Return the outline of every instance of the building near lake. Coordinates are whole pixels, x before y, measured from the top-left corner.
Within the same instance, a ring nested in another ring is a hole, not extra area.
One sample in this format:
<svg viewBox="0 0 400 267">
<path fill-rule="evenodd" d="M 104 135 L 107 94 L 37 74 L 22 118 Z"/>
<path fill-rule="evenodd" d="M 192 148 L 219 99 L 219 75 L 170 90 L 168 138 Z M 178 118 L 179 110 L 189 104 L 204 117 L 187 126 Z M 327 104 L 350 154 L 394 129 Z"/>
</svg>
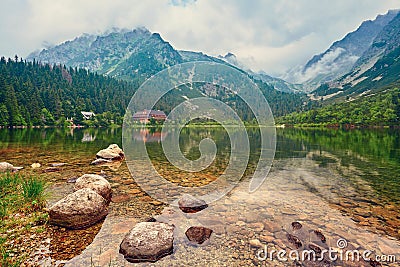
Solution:
<svg viewBox="0 0 400 267">
<path fill-rule="evenodd" d="M 166 115 L 163 111 L 157 110 L 145 110 L 137 112 L 133 115 L 133 120 L 137 122 L 143 123 L 147 123 L 150 122 L 151 119 L 154 119 L 156 121 L 165 121 L 166 119 Z"/>
<path fill-rule="evenodd" d="M 89 120 L 96 116 L 93 112 L 89 112 L 81 111 L 81 113 L 83 116 L 83 117 L 85 120 Z"/>
</svg>

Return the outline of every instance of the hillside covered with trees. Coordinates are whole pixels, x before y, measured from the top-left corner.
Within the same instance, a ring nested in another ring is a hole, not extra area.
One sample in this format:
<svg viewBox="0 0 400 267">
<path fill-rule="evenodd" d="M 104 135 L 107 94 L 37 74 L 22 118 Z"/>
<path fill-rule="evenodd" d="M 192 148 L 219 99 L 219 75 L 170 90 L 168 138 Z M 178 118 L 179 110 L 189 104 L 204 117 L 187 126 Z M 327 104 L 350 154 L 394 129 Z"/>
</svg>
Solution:
<svg viewBox="0 0 400 267">
<path fill-rule="evenodd" d="M 73 118 L 75 124 L 82 124 L 83 118 L 80 111 L 91 111 L 97 114 L 96 118 L 99 123 L 107 124 L 112 120 L 116 123 L 121 123 L 121 118 L 134 91 L 138 87 L 138 83 L 120 81 L 80 69 L 47 64 L 43 65 L 37 62 L 27 62 L 17 59 L 13 60 L 2 57 L 0 61 L 0 126 L 19 126 L 64 125 L 67 118 Z"/>
<path fill-rule="evenodd" d="M 58 65 L 41 64 L 35 61 L 27 62 L 18 58 L 6 60 L 3 56 L 0 61 L 0 126 L 62 126 L 69 125 L 68 119 L 73 118 L 74 125 L 107 126 L 111 123 L 122 124 L 123 117 L 127 106 L 136 89 L 140 86 L 138 80 L 132 79 L 128 81 L 124 81 L 90 72 L 84 69 L 75 68 Z M 275 116 L 281 116 L 293 112 L 299 112 L 308 108 L 304 103 L 308 103 L 305 94 L 296 94 L 281 92 L 260 81 L 255 81 L 267 99 Z M 204 96 L 201 88 L 197 88 L 193 92 L 174 90 L 161 99 L 155 107 L 167 113 L 187 97 L 191 98 Z M 250 121 L 253 117 L 247 106 L 234 96 L 222 94 L 215 97 L 231 105 L 236 109 L 243 120 Z M 95 112 L 96 116 L 93 121 L 84 121 L 81 111 Z"/>
<path fill-rule="evenodd" d="M 311 126 L 321 125 L 332 126 L 347 126 L 351 125 L 358 126 L 390 126 L 399 125 L 400 121 L 400 89 L 397 87 L 392 87 L 374 95 L 374 93 L 360 97 L 356 100 L 330 104 L 321 108 L 313 109 L 300 113 L 293 113 L 278 119 L 278 122 L 289 124 Z"/>
</svg>

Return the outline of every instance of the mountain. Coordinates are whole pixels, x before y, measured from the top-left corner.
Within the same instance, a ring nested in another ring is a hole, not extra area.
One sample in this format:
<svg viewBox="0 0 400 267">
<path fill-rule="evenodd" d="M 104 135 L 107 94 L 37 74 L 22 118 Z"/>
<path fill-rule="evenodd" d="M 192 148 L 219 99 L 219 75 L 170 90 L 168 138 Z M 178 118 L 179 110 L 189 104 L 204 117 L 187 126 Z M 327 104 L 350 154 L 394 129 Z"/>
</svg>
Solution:
<svg viewBox="0 0 400 267">
<path fill-rule="evenodd" d="M 371 92 L 375 93 L 380 91 L 391 84 L 398 85 L 400 80 L 400 12 L 396 17 L 388 23 L 374 39 L 371 45 L 355 63 L 352 69 L 346 74 L 332 82 L 321 85 L 314 93 L 317 96 L 331 96 L 335 99 L 340 99 L 353 100 L 361 95 L 362 96 Z"/>
<path fill-rule="evenodd" d="M 303 83 L 305 91 L 311 91 L 320 85 L 327 82 L 333 81 L 352 70 L 355 65 L 359 62 L 363 62 L 363 56 L 373 43 L 376 38 L 391 21 L 399 14 L 399 10 L 392 10 L 384 15 L 378 15 L 376 19 L 372 21 L 370 20 L 363 22 L 356 31 L 349 33 L 342 39 L 333 43 L 329 49 L 322 53 L 315 56 L 304 65 L 293 69 L 287 74 L 282 77 L 292 83 Z M 370 57 L 374 55 L 376 51 L 371 51 Z"/>
<path fill-rule="evenodd" d="M 218 58 L 233 66 L 235 66 L 247 72 L 254 80 L 258 80 L 271 86 L 277 90 L 288 93 L 295 93 L 302 92 L 303 88 L 301 84 L 293 84 L 279 78 L 273 77 L 269 75 L 263 71 L 257 72 L 252 71 L 252 70 L 238 60 L 236 56 L 232 53 L 228 53 L 224 56 L 219 55 Z"/>
<path fill-rule="evenodd" d="M 276 90 L 289 93 L 296 93 L 303 92 L 304 89 L 302 84 L 293 84 L 286 81 L 282 79 L 270 76 L 261 70 L 260 72 L 256 73 L 252 73 L 253 77 L 262 81 L 274 87 Z"/>
<path fill-rule="evenodd" d="M 103 35 L 97 36 L 86 34 L 71 41 L 65 42 L 57 46 L 29 55 L 26 59 L 31 61 L 34 59 L 43 63 L 58 64 L 63 64 L 67 66 L 82 68 L 101 74 L 105 74 L 111 77 L 122 79 L 129 79 L 132 77 L 146 78 L 154 74 L 167 67 L 183 62 L 181 54 L 172 47 L 169 43 L 164 41 L 158 33 L 152 33 L 145 28 L 138 28 L 131 31 L 127 30 L 114 31 Z"/>
<path fill-rule="evenodd" d="M 271 77 L 264 73 L 255 73 L 243 64 L 239 62 L 234 54 L 229 53 L 224 56 L 212 57 L 201 52 L 183 51 L 175 50 L 168 42 L 164 41 L 158 33 L 152 33 L 145 28 L 139 28 L 132 30 L 119 30 L 115 29 L 107 33 L 98 36 L 89 34 L 85 34 L 71 41 L 67 41 L 59 45 L 30 54 L 27 58 L 30 62 L 34 59 L 43 63 L 58 64 L 63 64 L 67 66 L 82 68 L 105 75 L 120 79 L 128 80 L 132 78 L 139 78 L 143 80 L 167 67 L 181 63 L 191 61 L 210 61 L 220 63 L 228 64 L 246 72 L 255 79 L 260 80 L 265 83 L 280 91 L 291 93 L 299 91 L 299 85 L 293 85 L 280 79 Z"/>
</svg>

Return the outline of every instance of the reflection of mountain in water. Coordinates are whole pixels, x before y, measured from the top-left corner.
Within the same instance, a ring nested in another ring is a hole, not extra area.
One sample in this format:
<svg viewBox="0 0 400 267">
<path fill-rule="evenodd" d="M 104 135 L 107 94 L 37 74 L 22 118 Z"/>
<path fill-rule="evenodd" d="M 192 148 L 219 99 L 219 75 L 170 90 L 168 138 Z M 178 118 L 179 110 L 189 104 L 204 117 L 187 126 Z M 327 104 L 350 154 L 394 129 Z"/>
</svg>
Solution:
<svg viewBox="0 0 400 267">
<path fill-rule="evenodd" d="M 85 132 L 83 137 L 81 141 L 84 142 L 92 142 L 96 139 L 96 135 L 92 135 L 91 133 Z"/>
<path fill-rule="evenodd" d="M 167 135 L 167 133 L 165 133 L 158 131 L 151 131 L 154 129 L 152 129 L 143 128 L 138 131 L 134 131 L 133 134 L 133 139 L 137 141 L 142 141 L 146 143 L 155 142 L 159 142 L 163 140 Z"/>
</svg>

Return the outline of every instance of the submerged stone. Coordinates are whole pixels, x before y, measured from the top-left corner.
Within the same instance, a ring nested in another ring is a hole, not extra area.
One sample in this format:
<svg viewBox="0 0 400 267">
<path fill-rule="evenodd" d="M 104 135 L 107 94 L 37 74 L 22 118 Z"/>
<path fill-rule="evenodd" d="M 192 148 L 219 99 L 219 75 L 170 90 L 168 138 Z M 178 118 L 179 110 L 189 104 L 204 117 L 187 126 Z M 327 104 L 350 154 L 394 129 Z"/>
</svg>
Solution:
<svg viewBox="0 0 400 267">
<path fill-rule="evenodd" d="M 189 240 L 189 241 L 194 242 L 198 244 L 202 244 L 207 240 L 209 239 L 213 231 L 211 229 L 203 227 L 190 227 L 185 233 L 185 234 Z"/>
<path fill-rule="evenodd" d="M 299 222 L 292 222 L 292 225 L 291 223 L 293 230 L 298 230 L 302 228 L 302 224 Z"/>
<path fill-rule="evenodd" d="M 178 202 L 179 207 L 183 212 L 188 213 L 195 213 L 200 211 L 208 207 L 207 203 L 204 200 L 198 199 L 188 194 L 184 194 Z"/>
<path fill-rule="evenodd" d="M 57 172 L 61 170 L 59 167 L 49 167 L 45 169 L 42 171 L 44 173 Z"/>
<path fill-rule="evenodd" d="M 100 165 L 110 163 L 113 161 L 101 158 L 99 158 L 95 160 L 90 163 L 90 165 Z"/>
<path fill-rule="evenodd" d="M 38 168 L 42 167 L 41 166 L 41 164 L 39 163 L 34 163 L 32 164 L 31 165 L 31 166 L 33 169 Z"/>
<path fill-rule="evenodd" d="M 319 230 L 315 230 L 313 231 L 316 236 L 320 239 L 322 243 L 326 243 L 326 238 L 323 233 Z"/>
<path fill-rule="evenodd" d="M 49 165 L 52 167 L 61 167 L 67 164 L 65 163 L 50 163 Z"/>
<path fill-rule="evenodd" d="M 289 242 L 294 245 L 296 249 L 298 249 L 303 246 L 303 245 L 299 238 L 293 235 L 289 234 L 286 235 L 286 236 Z"/>
</svg>

